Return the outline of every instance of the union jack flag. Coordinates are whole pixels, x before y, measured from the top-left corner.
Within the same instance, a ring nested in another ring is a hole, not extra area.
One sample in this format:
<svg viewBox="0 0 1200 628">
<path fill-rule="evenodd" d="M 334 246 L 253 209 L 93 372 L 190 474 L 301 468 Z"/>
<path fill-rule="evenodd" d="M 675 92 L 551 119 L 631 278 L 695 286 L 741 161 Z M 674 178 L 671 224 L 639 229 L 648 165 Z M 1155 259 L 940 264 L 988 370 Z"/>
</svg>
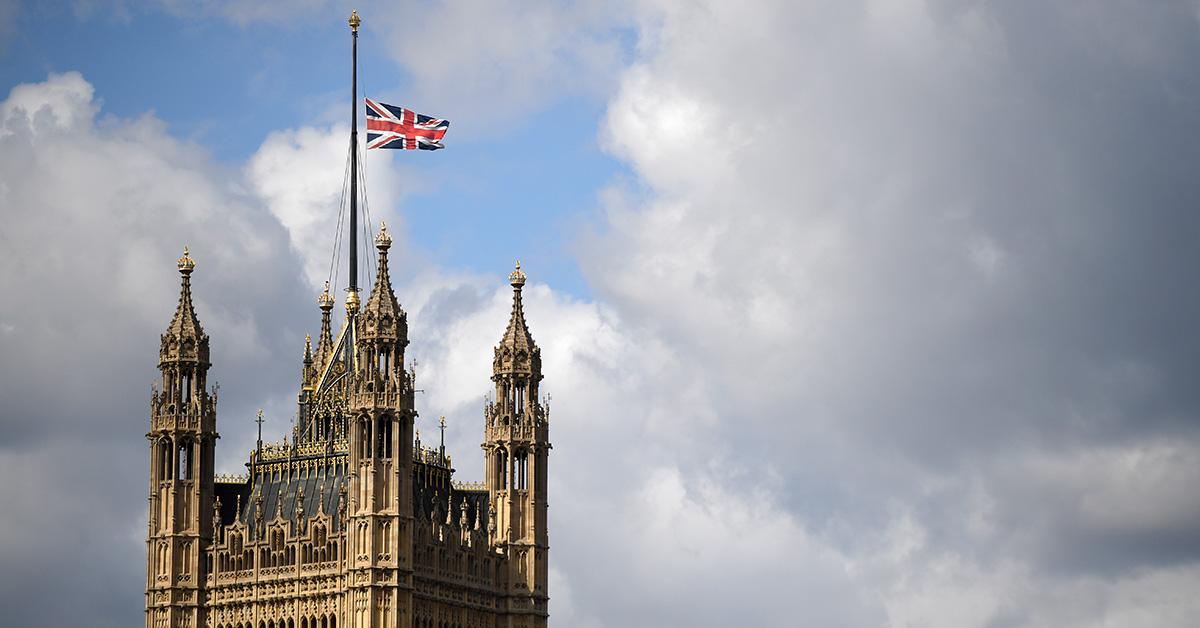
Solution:
<svg viewBox="0 0 1200 628">
<path fill-rule="evenodd" d="M 375 148 L 437 150 L 445 147 L 440 143 L 448 129 L 449 121 L 415 113 L 411 110 L 376 102 L 366 97 L 367 150 Z"/>
</svg>

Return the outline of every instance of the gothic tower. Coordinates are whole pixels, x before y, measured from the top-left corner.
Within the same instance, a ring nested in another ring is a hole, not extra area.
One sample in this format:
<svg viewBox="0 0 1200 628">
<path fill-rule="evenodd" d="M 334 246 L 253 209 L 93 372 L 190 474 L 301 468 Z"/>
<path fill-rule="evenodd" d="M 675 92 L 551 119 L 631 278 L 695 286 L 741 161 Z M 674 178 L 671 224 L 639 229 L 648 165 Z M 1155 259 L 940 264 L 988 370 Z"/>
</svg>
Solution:
<svg viewBox="0 0 1200 628">
<path fill-rule="evenodd" d="M 262 442 L 263 411 L 258 411 L 258 438 L 242 473 L 214 475 L 217 395 L 208 393 L 209 340 L 196 317 L 189 283 L 195 264 L 186 250 L 178 262 L 182 285 L 177 310 L 160 343 L 161 391 L 156 384 L 151 400 L 149 514 L 147 538 L 146 628 L 546 628 L 548 615 L 547 463 L 549 451 L 549 407 L 538 400 L 543 366 L 523 313 L 522 292 L 526 278 L 519 265 L 509 278 L 514 291 L 511 318 L 493 357 L 494 400 L 486 403 L 483 445 L 486 474 L 484 482 L 458 481 L 446 447 L 424 448 L 415 436 L 415 373 L 405 365 L 409 322 L 391 287 L 388 253 L 393 240 L 383 225 L 373 241 L 378 252 L 375 282 L 363 303 L 359 293 L 357 36 L 361 17 L 351 12 L 353 112 L 349 146 L 348 253 L 346 316 L 336 330 L 330 316 L 335 304 L 328 281 L 318 300 L 321 316 L 319 335 L 305 338 L 294 424 L 279 442 Z"/>
<path fill-rule="evenodd" d="M 151 464 L 150 472 L 146 628 L 186 627 L 197 628 L 203 627 L 203 587 L 208 569 L 203 559 L 212 537 L 212 512 L 209 506 L 213 500 L 216 400 L 205 388 L 209 366 L 209 340 L 196 317 L 190 290 L 190 276 L 195 266 L 185 247 L 183 256 L 177 262 L 182 277 L 180 297 L 175 315 L 161 339 L 159 365 L 161 373 L 161 391 L 155 390 L 152 394 L 149 440 Z"/>
<path fill-rule="evenodd" d="M 413 434 L 415 416 L 412 374 L 404 370 L 404 352 L 408 343 L 406 314 L 401 308 L 392 290 L 388 267 L 388 252 L 392 239 L 383 226 L 375 240 L 378 251 L 378 273 L 370 295 L 361 313 L 355 312 L 357 300 L 352 293 L 347 302 L 348 316 L 354 320 L 355 364 L 349 406 L 353 423 L 350 446 L 351 493 L 349 530 L 352 551 L 350 555 L 353 587 L 348 601 L 354 628 L 411 625 L 412 617 Z"/>
<path fill-rule="evenodd" d="M 526 278 L 518 263 L 509 278 L 514 291 L 511 317 L 501 342 L 494 350 L 493 375 L 495 401 L 488 404 L 485 411 L 485 483 L 493 509 L 489 522 L 489 530 L 494 530 L 494 543 L 506 553 L 508 621 L 509 628 L 545 627 L 547 622 L 548 537 L 547 532 L 547 464 L 550 445 L 548 430 L 548 410 L 538 400 L 538 387 L 542 379 L 540 350 L 532 338 L 523 314 L 522 291 Z"/>
</svg>

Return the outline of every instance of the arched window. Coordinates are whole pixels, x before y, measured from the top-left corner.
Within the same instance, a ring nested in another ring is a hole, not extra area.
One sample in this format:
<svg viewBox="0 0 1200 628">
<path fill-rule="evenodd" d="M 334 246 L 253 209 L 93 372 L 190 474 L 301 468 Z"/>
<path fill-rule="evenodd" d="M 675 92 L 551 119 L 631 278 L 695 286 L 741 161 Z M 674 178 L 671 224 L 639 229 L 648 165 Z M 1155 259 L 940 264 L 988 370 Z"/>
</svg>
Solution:
<svg viewBox="0 0 1200 628">
<path fill-rule="evenodd" d="M 360 457 L 368 460 L 371 456 L 372 433 L 370 419 L 364 416 L 359 422 L 360 430 Z"/>
<path fill-rule="evenodd" d="M 176 475 L 176 479 L 187 480 L 193 479 L 192 460 L 192 452 L 193 448 L 191 439 L 185 439 L 178 445 L 178 449 L 176 461 L 178 465 L 178 471 Z"/>
<path fill-rule="evenodd" d="M 509 469 L 508 454 L 503 448 L 499 448 L 497 454 L 497 480 L 496 484 L 498 488 L 503 489 L 507 488 L 509 473 Z"/>
<path fill-rule="evenodd" d="M 160 481 L 165 481 L 173 479 L 172 470 L 173 472 L 172 457 L 173 448 L 170 441 L 164 437 L 158 441 L 159 465 L 159 477 Z"/>
<path fill-rule="evenodd" d="M 523 490 L 527 489 L 528 455 L 528 450 L 523 450 L 519 453 L 518 462 L 518 488 Z"/>
<path fill-rule="evenodd" d="M 392 456 L 392 422 L 390 416 L 383 416 L 376 419 L 376 455 L 380 458 L 389 460 Z"/>
</svg>

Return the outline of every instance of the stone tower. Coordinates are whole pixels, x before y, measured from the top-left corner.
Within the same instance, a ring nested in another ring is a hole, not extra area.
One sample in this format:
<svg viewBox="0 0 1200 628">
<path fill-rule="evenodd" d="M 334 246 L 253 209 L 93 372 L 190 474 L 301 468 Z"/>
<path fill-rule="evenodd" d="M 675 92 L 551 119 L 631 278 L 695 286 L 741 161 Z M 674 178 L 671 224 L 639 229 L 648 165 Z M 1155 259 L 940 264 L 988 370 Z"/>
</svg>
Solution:
<svg viewBox="0 0 1200 628">
<path fill-rule="evenodd" d="M 353 320 L 355 373 L 348 405 L 353 424 L 350 446 L 350 517 L 348 532 L 351 537 L 349 606 L 353 616 L 350 625 L 357 627 L 411 625 L 412 620 L 413 434 L 415 417 L 412 376 L 404 370 L 404 354 L 408 341 L 407 319 L 391 287 L 388 265 L 388 250 L 392 241 L 384 226 L 374 241 L 378 250 L 378 274 L 362 313 L 356 313 L 357 298 L 347 299 L 348 318 Z"/>
<path fill-rule="evenodd" d="M 446 448 L 422 447 L 415 433 L 414 374 L 404 366 L 409 326 L 390 284 L 388 258 L 391 237 L 383 229 L 376 239 L 379 272 L 364 305 L 354 289 L 346 297 L 346 316 L 335 337 L 329 315 L 334 303 L 328 289 L 319 299 L 322 323 L 316 344 L 306 337 L 295 426 L 281 441 L 263 443 L 261 434 L 248 455 L 245 475 L 214 475 L 216 398 L 206 391 L 210 345 L 193 309 L 190 280 L 195 264 L 187 253 L 178 261 L 182 284 L 177 310 L 161 341 L 159 364 L 163 383 L 152 394 L 149 440 L 151 461 L 147 545 L 146 628 L 541 628 L 547 624 L 547 471 L 549 407 L 537 401 L 542 359 L 525 323 L 521 295 L 526 278 L 519 268 L 509 277 L 515 292 L 511 319 L 493 358 L 496 401 L 486 404 L 483 448 L 488 475 L 483 482 L 458 482 Z"/>
<path fill-rule="evenodd" d="M 184 627 L 198 628 L 202 627 L 204 582 L 207 575 L 206 550 L 211 540 L 216 430 L 216 399 L 205 389 L 209 366 L 209 341 L 196 316 L 190 291 L 190 276 L 196 266 L 185 247 L 183 256 L 178 260 L 181 288 L 177 310 L 161 340 L 159 362 L 161 390 L 152 392 L 150 432 L 146 435 L 150 445 L 150 472 L 146 628 Z"/>
<path fill-rule="evenodd" d="M 540 349 L 536 346 L 525 320 L 522 301 L 522 291 L 526 278 L 518 262 L 509 279 L 514 291 L 511 317 L 501 342 L 494 350 L 493 377 L 496 399 L 485 408 L 485 483 L 493 509 L 489 517 L 489 529 L 494 531 L 493 542 L 506 552 L 508 618 L 505 625 L 514 628 L 545 627 L 547 622 L 548 537 L 547 532 L 547 464 L 550 445 L 547 411 L 539 401 L 538 390 L 542 375 Z"/>
</svg>

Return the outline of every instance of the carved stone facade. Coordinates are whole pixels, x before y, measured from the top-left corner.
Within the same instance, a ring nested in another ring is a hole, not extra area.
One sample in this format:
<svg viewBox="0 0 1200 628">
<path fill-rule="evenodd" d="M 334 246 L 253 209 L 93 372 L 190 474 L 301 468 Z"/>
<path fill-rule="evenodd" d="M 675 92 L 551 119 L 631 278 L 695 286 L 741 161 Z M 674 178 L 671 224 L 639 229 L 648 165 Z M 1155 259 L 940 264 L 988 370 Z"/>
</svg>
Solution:
<svg viewBox="0 0 1200 628">
<path fill-rule="evenodd" d="M 190 281 L 195 264 L 186 251 L 177 264 L 183 278 L 177 311 L 161 341 L 159 364 L 163 382 L 151 399 L 149 515 L 146 604 L 146 628 L 427 628 L 544 628 L 548 615 L 547 465 L 549 449 L 549 406 L 538 398 L 542 359 L 525 322 L 522 299 L 525 276 L 518 266 L 509 278 L 514 290 L 511 320 L 492 358 L 495 399 L 484 406 L 484 481 L 456 483 L 451 458 L 443 448 L 424 447 L 414 429 L 415 372 L 405 368 L 408 322 L 392 290 L 388 269 L 389 235 L 383 229 L 375 241 L 379 256 L 376 282 L 362 310 L 356 292 L 347 294 L 345 320 L 335 338 L 331 321 L 333 300 L 327 289 L 320 297 L 321 331 L 315 348 L 306 340 L 295 429 L 278 443 L 256 443 L 244 476 L 214 477 L 217 395 L 206 387 L 210 345 L 193 308 Z"/>
</svg>

